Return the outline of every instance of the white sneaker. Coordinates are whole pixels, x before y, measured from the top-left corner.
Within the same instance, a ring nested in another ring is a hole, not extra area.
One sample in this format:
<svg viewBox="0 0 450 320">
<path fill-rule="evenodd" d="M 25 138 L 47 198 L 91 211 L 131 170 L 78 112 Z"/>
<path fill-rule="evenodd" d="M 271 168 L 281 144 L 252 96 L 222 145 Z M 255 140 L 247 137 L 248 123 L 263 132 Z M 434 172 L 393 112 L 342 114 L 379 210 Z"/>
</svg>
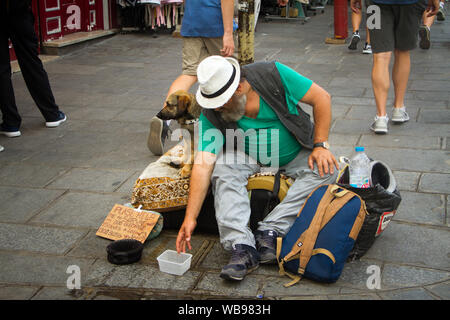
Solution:
<svg viewBox="0 0 450 320">
<path fill-rule="evenodd" d="M 371 45 L 367 43 L 364 46 L 363 50 L 362 51 L 363 54 L 372 54 L 372 52 Z"/>
<path fill-rule="evenodd" d="M 378 134 L 386 134 L 388 131 L 388 123 L 389 119 L 387 115 L 382 117 L 380 117 L 377 115 L 376 114 L 374 121 L 370 127 L 371 130 Z"/>
<path fill-rule="evenodd" d="M 397 123 L 403 123 L 409 121 L 409 116 L 404 107 L 400 108 L 393 108 L 392 117 L 392 122 Z"/>
<path fill-rule="evenodd" d="M 0 151 L 1 153 L 4 149 L 4 147 L 0 145 Z"/>
</svg>

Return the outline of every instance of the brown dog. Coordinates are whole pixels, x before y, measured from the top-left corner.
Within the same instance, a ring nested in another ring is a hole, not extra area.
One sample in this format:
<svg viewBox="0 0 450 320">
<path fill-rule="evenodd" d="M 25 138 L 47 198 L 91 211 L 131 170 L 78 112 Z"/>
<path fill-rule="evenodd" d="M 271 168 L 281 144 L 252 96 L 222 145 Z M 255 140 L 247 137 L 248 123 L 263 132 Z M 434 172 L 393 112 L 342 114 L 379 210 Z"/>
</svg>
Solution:
<svg viewBox="0 0 450 320">
<path fill-rule="evenodd" d="M 200 115 L 201 111 L 201 107 L 197 103 L 194 95 L 183 90 L 179 90 L 169 96 L 166 102 L 164 107 L 157 115 L 157 117 L 163 120 L 170 120 L 172 119 L 177 120 L 180 125 L 185 125 L 188 120 L 193 120 L 197 119 Z"/>
<path fill-rule="evenodd" d="M 201 108 L 197 103 L 194 95 L 183 90 L 179 90 L 169 96 L 164 107 L 157 115 L 157 117 L 163 120 L 177 120 L 181 128 L 187 130 L 190 135 L 190 139 L 184 139 L 183 155 L 180 155 L 180 150 L 176 146 L 165 153 L 165 155 L 172 158 L 171 164 L 176 166 L 181 167 L 180 174 L 181 178 L 186 178 L 190 176 L 194 158 L 194 123 L 188 123 L 199 118 L 201 112 Z"/>
</svg>

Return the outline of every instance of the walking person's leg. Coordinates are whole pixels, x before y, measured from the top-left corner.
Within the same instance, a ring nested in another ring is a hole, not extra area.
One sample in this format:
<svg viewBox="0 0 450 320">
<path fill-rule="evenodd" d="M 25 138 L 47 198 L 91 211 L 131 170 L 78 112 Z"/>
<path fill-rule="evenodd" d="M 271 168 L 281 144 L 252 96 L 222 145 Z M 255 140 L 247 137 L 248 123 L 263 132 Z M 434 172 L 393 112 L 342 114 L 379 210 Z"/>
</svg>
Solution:
<svg viewBox="0 0 450 320">
<path fill-rule="evenodd" d="M 0 7 L 0 109 L 2 113 L 2 122 L 0 125 L 0 133 L 9 137 L 16 137 L 21 135 L 19 130 L 21 123 L 21 118 L 17 109 L 11 77 L 11 70 L 9 50 L 9 23 L 6 14 L 6 8 Z M 6 4 L 2 3 L 1 5 L 3 6 Z"/>
<path fill-rule="evenodd" d="M 38 55 L 38 40 L 34 28 L 34 17 L 31 11 L 27 11 L 17 17 L 10 18 L 11 26 L 11 32 L 10 36 L 14 47 L 24 80 L 31 95 L 36 104 L 46 121 L 46 126 L 51 127 L 56 126 L 65 121 L 65 115 L 59 110 L 50 86 L 48 76 Z"/>
<path fill-rule="evenodd" d="M 357 45 L 360 41 L 360 35 L 359 30 L 362 18 L 362 7 L 361 9 L 360 7 L 358 12 L 353 12 L 353 10 L 351 14 L 352 30 L 352 35 L 351 39 L 350 44 L 347 48 L 351 50 L 355 50 L 357 49 Z"/>
<path fill-rule="evenodd" d="M 404 100 L 408 82 L 410 71 L 410 51 L 401 51 L 395 48 L 394 53 L 395 59 L 392 72 L 392 78 L 394 86 L 394 91 L 395 95 L 394 102 L 394 106 L 392 121 L 395 122 L 404 122 L 409 120 L 409 116 L 399 117 L 396 115 L 401 111 L 396 109 L 404 109 Z"/>
<path fill-rule="evenodd" d="M 409 116 L 405 108 L 404 102 L 410 71 L 410 50 L 416 49 L 417 43 L 417 39 L 423 14 L 425 12 L 426 4 L 424 0 L 420 0 L 416 3 L 411 5 L 397 6 L 396 11 L 395 48 L 394 52 L 395 58 L 392 74 L 392 78 L 394 85 L 395 96 L 392 114 L 392 122 L 397 123 L 403 123 L 409 120 Z"/>
<path fill-rule="evenodd" d="M 375 119 L 370 128 L 376 133 L 387 133 L 388 129 L 387 125 L 388 119 L 386 111 L 386 106 L 390 84 L 389 65 L 391 57 L 391 52 L 382 52 L 378 53 L 373 53 L 373 60 L 372 75 L 371 75 L 373 91 L 374 94 L 377 111 Z"/>
<path fill-rule="evenodd" d="M 389 65 L 392 53 L 395 48 L 395 14 L 390 5 L 381 5 L 377 4 L 380 9 L 379 11 L 381 18 L 379 28 L 371 28 L 368 30 L 373 54 L 373 63 L 371 77 L 374 96 L 377 110 L 375 118 L 370 127 L 376 134 L 384 134 L 388 132 L 388 117 L 386 111 L 386 105 L 390 84 Z M 370 0 L 366 0 L 366 7 L 375 4 Z M 367 19 L 370 19 L 374 13 L 367 14 Z"/>
</svg>

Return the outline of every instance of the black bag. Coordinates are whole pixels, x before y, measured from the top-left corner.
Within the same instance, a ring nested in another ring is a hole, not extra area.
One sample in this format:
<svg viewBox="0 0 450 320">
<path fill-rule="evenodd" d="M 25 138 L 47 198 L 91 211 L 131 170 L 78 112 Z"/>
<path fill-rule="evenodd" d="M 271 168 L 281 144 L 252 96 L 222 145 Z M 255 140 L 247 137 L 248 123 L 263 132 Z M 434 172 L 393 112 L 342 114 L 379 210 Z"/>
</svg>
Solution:
<svg viewBox="0 0 450 320">
<path fill-rule="evenodd" d="M 395 178 L 387 165 L 380 161 L 371 161 L 371 180 L 373 187 L 367 188 L 355 188 L 349 185 L 349 169 L 348 165 L 342 169 L 336 182 L 343 187 L 359 195 L 364 200 L 368 214 L 365 219 L 364 223 L 353 248 L 349 255 L 348 260 L 356 260 L 361 258 L 373 244 L 378 236 L 385 230 L 388 224 L 392 219 L 401 201 L 401 196 L 397 188 Z"/>
<path fill-rule="evenodd" d="M 253 232 L 257 229 L 259 221 L 262 221 L 280 202 L 286 194 L 288 189 L 292 182 L 289 178 L 281 174 L 281 172 L 277 172 L 275 175 L 271 174 L 257 174 L 249 178 L 247 188 L 249 192 L 251 212 L 250 221 L 250 227 Z M 214 197 L 210 188 L 209 189 L 198 217 L 196 231 L 212 234 L 219 234 L 215 213 L 214 202 Z M 164 229 L 179 229 L 184 219 L 185 210 L 178 210 L 180 211 L 162 212 L 164 219 Z"/>
</svg>

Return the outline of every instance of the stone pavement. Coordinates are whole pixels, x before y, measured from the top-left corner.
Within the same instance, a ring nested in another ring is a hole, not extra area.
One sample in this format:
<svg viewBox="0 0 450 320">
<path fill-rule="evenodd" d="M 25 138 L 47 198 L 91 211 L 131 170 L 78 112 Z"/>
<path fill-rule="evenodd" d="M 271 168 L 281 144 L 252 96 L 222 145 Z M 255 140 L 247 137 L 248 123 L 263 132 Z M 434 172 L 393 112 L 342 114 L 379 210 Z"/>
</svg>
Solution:
<svg viewBox="0 0 450 320">
<path fill-rule="evenodd" d="M 347 264 L 338 283 L 326 285 L 304 280 L 291 288 L 284 288 L 287 278 L 279 277 L 275 266 L 261 267 L 239 283 L 228 283 L 219 278 L 220 269 L 229 259 L 215 235 L 194 234 L 192 268 L 183 276 L 173 276 L 159 272 L 156 257 L 166 249 L 175 247 L 176 230 L 166 230 L 147 244 L 140 263 L 118 267 L 107 262 L 105 248 L 111 241 L 95 236 L 96 231 L 114 204 L 129 202 L 133 183 L 143 169 L 156 158 L 148 152 L 146 142 L 150 120 L 159 110 L 170 83 L 180 73 L 182 41 L 167 35 L 131 34 L 119 35 L 45 64 L 57 101 L 70 119 L 59 128 L 47 129 L 26 88 L 20 73 L 13 75 L 17 103 L 23 116 L 22 137 L 13 139 L 0 136 L 0 144 L 6 147 L 0 156 L 0 299 L 201 299 L 222 298 L 253 299 L 260 295 L 267 299 L 450 299 L 449 204 L 450 160 L 450 98 L 448 81 L 450 77 L 450 21 L 436 22 L 432 29 L 432 45 L 430 50 L 416 49 L 412 54 L 412 68 L 406 102 L 411 118 L 409 123 L 391 127 L 388 136 L 376 136 L 367 129 L 375 113 L 370 77 L 371 56 L 349 51 L 346 45 L 325 45 L 324 40 L 333 30 L 332 6 L 327 6 L 325 14 L 313 17 L 304 25 L 294 22 L 258 22 L 255 44 L 257 60 L 276 59 L 311 78 L 331 93 L 333 98 L 333 119 L 330 142 L 336 156 L 352 154 L 354 145 L 364 145 L 370 157 L 387 162 L 394 171 L 403 200 L 392 222 L 363 258 Z M 70 265 L 79 265 L 81 272 L 81 290 L 68 290 L 66 284 Z M 371 290 L 367 286 L 367 268 L 372 265 L 379 266 L 381 275 L 380 289 Z"/>
</svg>

